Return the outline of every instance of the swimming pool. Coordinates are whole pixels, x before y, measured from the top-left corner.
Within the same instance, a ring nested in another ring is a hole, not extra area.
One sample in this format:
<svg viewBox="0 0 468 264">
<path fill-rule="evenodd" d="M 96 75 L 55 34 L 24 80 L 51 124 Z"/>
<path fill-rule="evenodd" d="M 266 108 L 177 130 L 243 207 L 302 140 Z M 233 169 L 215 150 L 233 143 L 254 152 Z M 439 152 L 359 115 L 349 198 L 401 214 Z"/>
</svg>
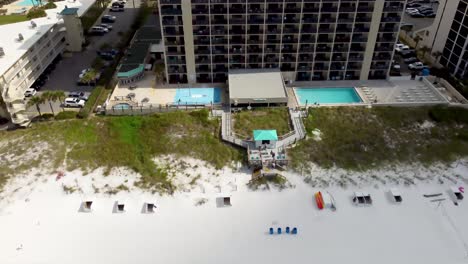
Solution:
<svg viewBox="0 0 468 264">
<path fill-rule="evenodd" d="M 29 6 L 38 5 L 38 2 L 35 0 L 22 0 L 16 3 L 15 4 L 19 6 Z M 45 1 L 43 1 L 43 3 L 48 3 Z"/>
<path fill-rule="evenodd" d="M 204 104 L 208 104 L 212 103 L 216 104 L 221 102 L 221 88 L 179 88 L 176 90 L 176 94 L 174 98 L 174 104 L 178 104 L 182 105 L 189 104 L 187 105 Z"/>
<path fill-rule="evenodd" d="M 130 105 L 126 103 L 120 103 L 113 106 L 114 111 L 115 110 L 123 110 L 130 109 Z"/>
<path fill-rule="evenodd" d="M 339 104 L 358 103 L 363 102 L 353 87 L 341 87 L 339 88 L 295 88 L 295 90 L 298 100 L 301 105 L 305 105 L 306 104 L 311 105 L 315 103 L 322 104 Z"/>
</svg>

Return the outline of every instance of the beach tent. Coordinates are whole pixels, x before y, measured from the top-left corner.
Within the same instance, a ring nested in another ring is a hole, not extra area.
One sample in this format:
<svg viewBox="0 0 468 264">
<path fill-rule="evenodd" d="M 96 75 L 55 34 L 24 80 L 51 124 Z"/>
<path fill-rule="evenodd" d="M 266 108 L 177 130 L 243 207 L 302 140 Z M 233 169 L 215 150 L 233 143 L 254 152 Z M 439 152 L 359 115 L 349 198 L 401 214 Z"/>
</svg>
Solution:
<svg viewBox="0 0 468 264">
<path fill-rule="evenodd" d="M 113 213 L 124 213 L 125 211 L 125 204 L 122 202 L 116 201 L 114 204 Z"/>
<path fill-rule="evenodd" d="M 353 197 L 352 199 L 354 204 L 359 205 L 371 205 L 372 203 L 372 199 L 369 193 L 357 192 L 355 192 Z"/>
<path fill-rule="evenodd" d="M 400 203 L 402 202 L 402 196 L 399 190 L 395 188 L 391 188 L 393 189 L 390 189 L 390 192 L 393 197 L 395 202 Z"/>
<path fill-rule="evenodd" d="M 216 198 L 216 201 L 217 207 L 228 207 L 232 206 L 230 197 L 228 196 L 223 196 L 225 197 L 220 197 Z"/>
<path fill-rule="evenodd" d="M 455 187 L 451 187 L 451 190 L 457 200 L 461 200 L 463 199 L 463 195 L 460 189 L 460 188 Z"/>
<path fill-rule="evenodd" d="M 88 213 L 92 211 L 92 207 L 93 201 L 89 199 L 84 201 L 81 203 L 80 210 L 78 211 Z"/>
<path fill-rule="evenodd" d="M 153 209 L 157 208 L 154 203 L 144 203 L 144 209 L 143 207 L 144 213 L 151 214 L 155 212 L 155 210 Z"/>
</svg>

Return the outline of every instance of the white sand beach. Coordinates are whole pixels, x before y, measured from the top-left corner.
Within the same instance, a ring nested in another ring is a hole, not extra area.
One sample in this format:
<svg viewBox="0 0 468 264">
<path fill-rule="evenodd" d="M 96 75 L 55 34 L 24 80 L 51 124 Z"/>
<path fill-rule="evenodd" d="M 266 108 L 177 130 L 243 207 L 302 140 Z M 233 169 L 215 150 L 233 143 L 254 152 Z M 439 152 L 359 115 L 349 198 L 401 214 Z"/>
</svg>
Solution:
<svg viewBox="0 0 468 264">
<path fill-rule="evenodd" d="M 124 169 L 116 169 L 108 176 L 102 176 L 102 171 L 98 170 L 84 176 L 79 171 L 67 172 L 59 180 L 56 173 L 40 176 L 36 170 L 15 179 L 5 187 L 0 204 L 0 263 L 88 263 L 263 263 L 414 263 L 435 264 L 468 263 L 468 206 L 464 200 L 455 206 L 449 191 L 451 186 L 463 186 L 468 178 L 468 168 L 463 162 L 445 169 L 446 178 L 462 175 L 457 179 L 441 182 L 435 177 L 429 181 L 419 181 L 412 185 L 398 184 L 404 200 L 401 204 L 394 204 L 387 191 L 399 182 L 361 181 L 357 173 L 347 173 L 358 182 L 355 186 L 340 187 L 333 183 L 326 189 L 311 186 L 312 181 L 305 183 L 303 177 L 293 173 L 284 173 L 294 188 L 279 190 L 250 191 L 245 184 L 251 179 L 249 174 L 226 168 L 217 172 L 200 161 L 185 159 L 189 167 L 175 175 L 179 189 L 173 196 L 161 196 L 139 190 L 132 185 L 139 176 Z M 317 209 L 313 196 L 317 190 L 327 190 L 334 196 L 337 208 L 335 212 Z M 351 197 L 355 190 L 370 192 L 374 201 L 372 206 L 358 207 L 352 204 Z M 232 207 L 216 208 L 216 197 L 231 196 Z M 154 214 L 142 214 L 144 202 L 154 202 L 157 207 Z M 78 212 L 82 201 L 93 200 L 91 213 Z M 112 213 L 115 201 L 125 203 L 125 213 Z M 104 193 L 122 184 L 130 188 L 113 195 Z M 334 171 L 318 170 L 313 171 L 314 178 L 326 177 Z M 286 226 L 298 228 L 298 235 L 284 234 Z M 282 228 L 283 234 L 269 235 L 269 227 Z M 63 186 L 76 189 L 72 194 L 66 194 Z M 443 193 L 435 198 L 422 197 L 431 193 Z M 420 173 L 421 177 L 432 172 L 428 170 Z M 441 202 L 430 202 L 435 199 L 446 199 Z M 196 175 L 201 175 L 197 181 L 192 181 Z M 206 203 L 197 205 L 201 198 Z"/>
</svg>

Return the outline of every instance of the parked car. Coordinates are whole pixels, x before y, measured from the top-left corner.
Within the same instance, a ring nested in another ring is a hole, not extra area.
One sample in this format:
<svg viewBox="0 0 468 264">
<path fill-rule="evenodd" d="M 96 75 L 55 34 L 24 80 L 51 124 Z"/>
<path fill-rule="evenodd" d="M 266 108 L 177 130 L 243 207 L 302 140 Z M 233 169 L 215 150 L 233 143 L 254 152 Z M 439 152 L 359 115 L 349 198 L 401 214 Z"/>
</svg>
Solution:
<svg viewBox="0 0 468 264">
<path fill-rule="evenodd" d="M 89 97 L 86 93 L 78 91 L 72 91 L 74 92 L 70 92 L 68 96 L 70 98 L 76 98 L 86 101 L 90 98 Z"/>
<path fill-rule="evenodd" d="M 421 7 L 421 4 L 419 3 L 409 2 L 411 3 L 407 3 L 406 7 L 409 8 L 414 8 Z"/>
<path fill-rule="evenodd" d="M 414 63 L 419 61 L 418 58 L 414 57 L 409 57 L 411 58 L 404 59 L 404 61 L 407 65 L 408 64 Z"/>
<path fill-rule="evenodd" d="M 109 31 L 111 31 L 113 28 L 113 26 L 108 24 L 103 23 L 98 26 L 105 28 Z"/>
<path fill-rule="evenodd" d="M 408 50 L 405 50 L 401 52 L 400 53 L 401 57 L 404 58 L 416 57 L 416 54 L 414 50 L 412 49 Z"/>
<path fill-rule="evenodd" d="M 89 33 L 93 35 L 103 35 L 109 31 L 108 29 L 103 27 L 98 26 L 94 26 L 90 28 Z"/>
<path fill-rule="evenodd" d="M 84 107 L 85 103 L 85 101 L 81 99 L 77 98 L 66 98 L 63 104 L 65 108 L 66 107 Z"/>
<path fill-rule="evenodd" d="M 410 70 L 422 70 L 426 68 L 429 68 L 421 62 L 416 62 L 414 63 L 413 63 L 408 66 Z"/>
<path fill-rule="evenodd" d="M 101 18 L 101 22 L 104 23 L 114 23 L 116 21 L 116 17 L 111 15 L 105 15 Z"/>
<path fill-rule="evenodd" d="M 91 71 L 91 68 L 86 68 L 88 69 L 83 69 L 79 75 L 79 77 L 80 79 L 84 77 L 83 76 L 88 72 Z"/>
<path fill-rule="evenodd" d="M 26 97 L 30 97 L 34 96 L 37 92 L 36 90 L 32 88 L 29 88 L 25 91 L 24 96 Z"/>
<path fill-rule="evenodd" d="M 114 7 L 119 7 L 124 8 L 125 3 L 117 1 L 118 2 L 113 2 L 111 6 L 113 7 L 116 6 Z"/>
<path fill-rule="evenodd" d="M 411 13 L 410 16 L 414 18 L 423 18 L 426 16 L 418 12 L 415 13 Z"/>
<path fill-rule="evenodd" d="M 113 49 L 109 50 L 97 51 L 97 53 L 102 59 L 107 60 L 113 60 L 115 57 L 119 52 L 119 51 L 115 49 Z"/>
<path fill-rule="evenodd" d="M 400 44 L 395 44 L 395 51 L 398 53 L 400 53 L 405 50 L 410 50 L 410 47 L 407 45 L 399 43 Z"/>
<path fill-rule="evenodd" d="M 431 18 L 435 18 L 436 17 L 436 13 L 432 12 L 427 13 L 423 14 L 426 16 L 424 17 Z"/>
<path fill-rule="evenodd" d="M 123 12 L 124 10 L 124 8 L 120 6 L 112 6 L 110 9 L 111 12 Z"/>
</svg>

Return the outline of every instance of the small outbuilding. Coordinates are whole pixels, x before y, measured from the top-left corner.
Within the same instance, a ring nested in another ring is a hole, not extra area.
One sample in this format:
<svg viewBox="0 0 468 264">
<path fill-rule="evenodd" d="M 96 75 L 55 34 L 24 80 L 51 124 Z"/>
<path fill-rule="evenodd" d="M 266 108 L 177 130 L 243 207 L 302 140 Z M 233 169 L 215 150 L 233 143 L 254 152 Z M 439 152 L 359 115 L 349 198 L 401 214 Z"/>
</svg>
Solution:
<svg viewBox="0 0 468 264">
<path fill-rule="evenodd" d="M 216 198 L 216 203 L 218 208 L 225 207 L 230 207 L 232 206 L 231 201 L 231 197 L 227 196 L 223 196 L 225 197 L 220 197 Z"/>
<path fill-rule="evenodd" d="M 229 72 L 229 90 L 230 104 L 235 107 L 250 106 L 255 107 L 253 106 L 287 105 L 288 100 L 284 82 L 281 72 L 278 70 L 267 69 L 269 70 L 260 69 L 256 70 L 248 69 L 250 70 L 233 70 Z"/>
<path fill-rule="evenodd" d="M 253 133 L 253 138 L 255 142 L 255 147 L 257 148 L 261 148 L 263 147 L 269 149 L 274 149 L 278 140 L 277 131 L 275 130 L 254 130 Z"/>
</svg>

